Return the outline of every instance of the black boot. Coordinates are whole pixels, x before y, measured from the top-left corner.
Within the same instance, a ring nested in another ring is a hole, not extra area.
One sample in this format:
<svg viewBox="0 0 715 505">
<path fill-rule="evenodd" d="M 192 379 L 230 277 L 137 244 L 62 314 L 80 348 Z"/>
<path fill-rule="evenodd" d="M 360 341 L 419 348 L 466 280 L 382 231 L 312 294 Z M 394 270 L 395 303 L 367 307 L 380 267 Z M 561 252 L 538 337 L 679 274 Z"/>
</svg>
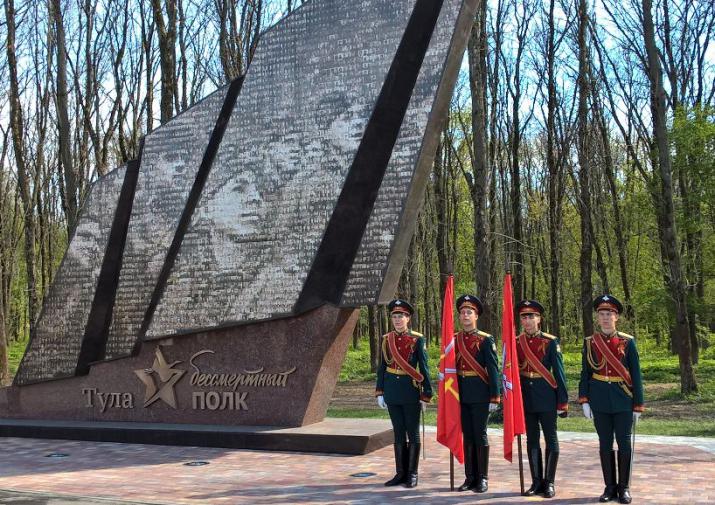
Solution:
<svg viewBox="0 0 715 505">
<path fill-rule="evenodd" d="M 386 486 L 395 486 L 403 483 L 406 481 L 407 475 L 406 469 L 407 443 L 396 444 L 394 444 L 394 449 L 396 472 L 395 476 L 384 484 Z"/>
<path fill-rule="evenodd" d="M 464 460 L 465 474 L 466 478 L 463 484 L 458 489 L 460 492 L 472 489 L 476 484 L 475 461 L 475 444 L 468 442 L 464 442 Z"/>
<path fill-rule="evenodd" d="M 545 481 L 543 495 L 546 498 L 553 498 L 555 495 L 555 477 L 559 456 L 559 451 L 550 451 L 547 447 L 546 452 L 546 466 Z"/>
<path fill-rule="evenodd" d="M 603 494 L 599 498 L 599 502 L 608 502 L 614 500 L 617 496 L 616 471 L 615 452 L 612 450 L 608 451 L 600 451 L 600 457 L 605 487 Z"/>
<path fill-rule="evenodd" d="M 528 449 L 527 453 L 530 471 L 532 479 L 532 485 L 524 494 L 524 496 L 532 496 L 542 492 L 543 469 L 542 454 L 540 447 L 539 446 Z"/>
<path fill-rule="evenodd" d="M 421 447 L 421 443 L 411 443 L 409 446 L 409 462 L 407 479 L 404 487 L 413 488 L 417 486 L 418 482 L 418 472 L 419 458 Z"/>
<path fill-rule="evenodd" d="M 631 458 L 632 454 L 630 450 L 624 451 L 618 450 L 618 498 L 620 503 L 625 504 L 630 504 L 632 499 L 629 491 L 629 487 L 631 467 Z"/>
<path fill-rule="evenodd" d="M 473 489 L 474 492 L 483 493 L 488 490 L 488 475 L 489 453 L 489 445 L 485 446 L 477 446 L 477 485 Z"/>
</svg>

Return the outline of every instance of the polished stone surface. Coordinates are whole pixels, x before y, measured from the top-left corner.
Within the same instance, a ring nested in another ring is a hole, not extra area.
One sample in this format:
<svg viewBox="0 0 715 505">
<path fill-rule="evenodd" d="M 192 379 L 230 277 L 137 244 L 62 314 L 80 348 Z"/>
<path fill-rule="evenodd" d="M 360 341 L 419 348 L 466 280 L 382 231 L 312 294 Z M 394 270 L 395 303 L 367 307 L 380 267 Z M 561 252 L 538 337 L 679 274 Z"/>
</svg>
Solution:
<svg viewBox="0 0 715 505">
<path fill-rule="evenodd" d="M 45 300 L 35 330 L 15 379 L 16 384 L 74 376 L 83 336 L 93 302 L 96 287 L 126 170 L 124 166 L 115 170 L 93 184 L 81 211 L 77 227 Z"/>
<path fill-rule="evenodd" d="M 145 422 L 197 424 L 300 426 L 323 420 L 331 397 L 359 314 L 359 310 L 324 306 L 299 316 L 163 339 L 144 344 L 136 356 L 100 362 L 92 366 L 88 375 L 0 389 L 0 417 L 12 419 Z"/>
</svg>

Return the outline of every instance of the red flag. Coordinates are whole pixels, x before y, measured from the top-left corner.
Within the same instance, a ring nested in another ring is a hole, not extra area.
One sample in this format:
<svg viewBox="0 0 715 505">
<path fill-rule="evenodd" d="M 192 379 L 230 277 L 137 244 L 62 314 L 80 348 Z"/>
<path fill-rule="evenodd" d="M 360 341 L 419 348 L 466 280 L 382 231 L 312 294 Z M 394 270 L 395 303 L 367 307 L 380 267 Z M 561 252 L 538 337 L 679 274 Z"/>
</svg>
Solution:
<svg viewBox="0 0 715 505">
<path fill-rule="evenodd" d="M 453 314 L 454 298 L 453 276 L 451 274 L 446 283 L 442 319 L 442 333 L 440 371 L 443 375 L 443 379 L 439 384 L 439 397 L 437 423 L 437 441 L 448 448 L 460 463 L 464 461 L 463 451 L 460 406 L 456 368 L 456 361 Z"/>
<path fill-rule="evenodd" d="M 516 344 L 516 337 L 515 333 L 511 275 L 507 273 L 504 280 L 502 321 L 503 367 L 503 381 L 504 447 L 504 458 L 511 462 L 514 437 L 525 433 L 525 427 L 523 405 L 520 382 Z"/>
</svg>

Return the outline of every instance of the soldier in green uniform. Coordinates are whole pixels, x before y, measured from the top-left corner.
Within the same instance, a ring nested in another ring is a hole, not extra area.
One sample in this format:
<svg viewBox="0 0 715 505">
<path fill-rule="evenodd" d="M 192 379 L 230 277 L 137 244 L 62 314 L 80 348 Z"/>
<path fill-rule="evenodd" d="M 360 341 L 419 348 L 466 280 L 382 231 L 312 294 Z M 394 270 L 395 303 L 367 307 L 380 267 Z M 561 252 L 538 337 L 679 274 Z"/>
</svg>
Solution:
<svg viewBox="0 0 715 505">
<path fill-rule="evenodd" d="M 559 455 L 559 444 L 557 434 L 557 416 L 566 417 L 568 410 L 568 401 L 567 386 L 558 338 L 540 330 L 541 321 L 544 311 L 543 307 L 537 300 L 522 300 L 515 306 L 524 332 L 516 337 L 519 368 L 527 434 L 527 453 L 532 479 L 532 486 L 523 494 L 530 496 L 543 493 L 543 497 L 550 498 L 555 496 L 554 481 Z M 544 475 L 539 426 L 543 432 L 546 446 L 546 471 Z"/>
<path fill-rule="evenodd" d="M 394 477 L 385 483 L 386 487 L 403 484 L 410 489 L 418 484 L 418 466 L 420 449 L 419 428 L 420 413 L 430 401 L 432 394 L 425 341 L 422 335 L 409 329 L 410 318 L 415 310 L 406 300 L 396 299 L 388 304 L 394 330 L 382 337 L 381 348 L 381 361 L 377 372 L 376 395 L 379 407 L 388 409 L 395 437 L 394 446 L 396 473 Z"/>
<path fill-rule="evenodd" d="M 624 333 L 616 331 L 616 323 L 623 308 L 621 303 L 612 295 L 604 295 L 593 300 L 600 331 L 586 337 L 583 345 L 582 368 L 579 386 L 579 401 L 582 405 L 585 417 L 593 419 L 599 438 L 601 464 L 605 486 L 604 492 L 598 501 L 607 502 L 618 498 L 620 503 L 631 503 L 629 488 L 632 458 L 631 435 L 632 427 L 638 420 L 644 409 L 643 385 L 638 353 L 634 338 Z M 613 450 L 614 432 L 618 448 L 618 481 L 616 481 L 616 457 Z"/>
<path fill-rule="evenodd" d="M 488 491 L 489 445 L 487 435 L 487 424 L 489 413 L 497 410 L 500 401 L 499 376 L 495 342 L 492 336 L 477 329 L 477 321 L 483 310 L 483 303 L 474 295 L 463 295 L 458 298 L 456 305 L 462 330 L 455 335 L 456 353 L 456 362 L 461 410 L 461 420 L 463 435 L 465 472 L 466 478 L 459 491 L 471 490 L 481 493 Z"/>
</svg>

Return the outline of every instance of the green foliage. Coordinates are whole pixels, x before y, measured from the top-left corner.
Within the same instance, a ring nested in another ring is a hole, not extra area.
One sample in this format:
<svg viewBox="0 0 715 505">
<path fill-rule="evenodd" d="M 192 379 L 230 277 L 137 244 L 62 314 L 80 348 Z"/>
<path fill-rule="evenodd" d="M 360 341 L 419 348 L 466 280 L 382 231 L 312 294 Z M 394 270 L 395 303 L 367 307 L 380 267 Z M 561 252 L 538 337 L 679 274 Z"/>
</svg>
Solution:
<svg viewBox="0 0 715 505">
<path fill-rule="evenodd" d="M 14 377 L 20 362 L 25 352 L 26 346 L 27 348 L 28 339 L 21 339 L 23 340 L 12 341 L 8 348 L 8 357 L 10 376 Z"/>
<path fill-rule="evenodd" d="M 340 372 L 339 379 L 340 382 L 355 381 L 362 381 L 375 380 L 375 373 L 370 371 L 370 354 L 369 345 L 366 339 L 361 339 L 360 343 L 356 349 L 350 346 Z"/>
</svg>

